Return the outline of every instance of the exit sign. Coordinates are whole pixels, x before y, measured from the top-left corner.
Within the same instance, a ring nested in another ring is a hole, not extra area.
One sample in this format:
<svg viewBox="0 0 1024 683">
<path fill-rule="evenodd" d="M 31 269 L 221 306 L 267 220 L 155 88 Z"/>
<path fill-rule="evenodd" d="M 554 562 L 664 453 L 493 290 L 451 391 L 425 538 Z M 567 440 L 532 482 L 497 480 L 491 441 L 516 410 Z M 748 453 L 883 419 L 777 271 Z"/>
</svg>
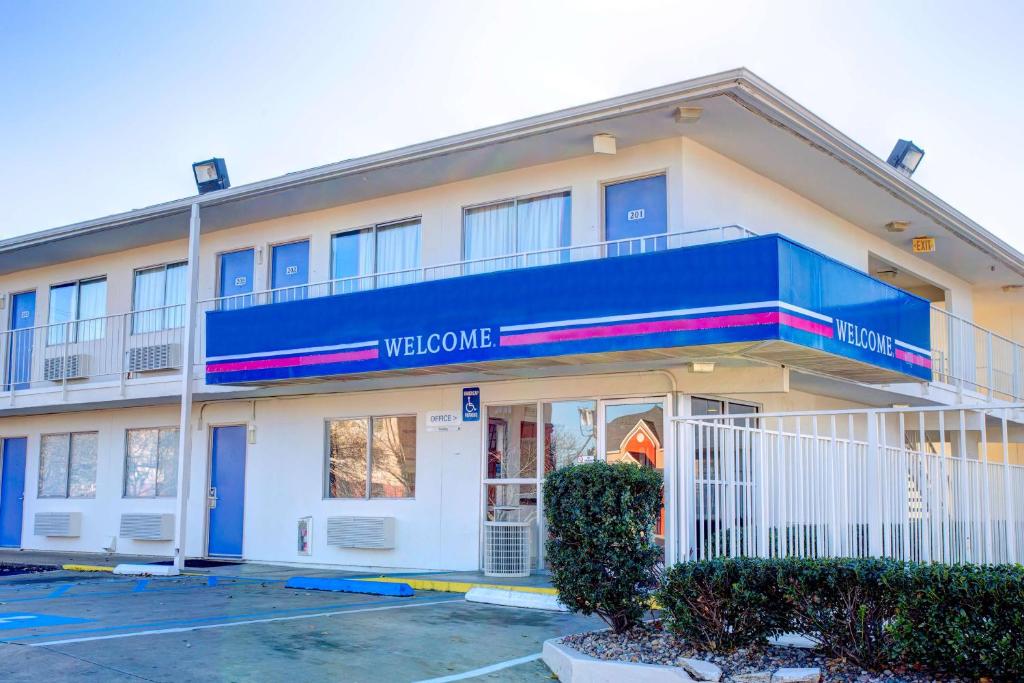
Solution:
<svg viewBox="0 0 1024 683">
<path fill-rule="evenodd" d="M 915 237 L 912 241 L 912 249 L 913 253 L 932 253 L 936 251 L 935 240 L 933 237 Z"/>
</svg>

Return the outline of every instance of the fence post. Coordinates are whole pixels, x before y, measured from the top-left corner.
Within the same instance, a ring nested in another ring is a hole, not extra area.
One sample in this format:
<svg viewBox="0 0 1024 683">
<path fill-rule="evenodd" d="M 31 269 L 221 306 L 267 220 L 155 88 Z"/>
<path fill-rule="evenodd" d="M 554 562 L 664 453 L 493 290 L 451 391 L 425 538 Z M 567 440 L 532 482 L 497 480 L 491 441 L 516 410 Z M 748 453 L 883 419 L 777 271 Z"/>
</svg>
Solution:
<svg viewBox="0 0 1024 683">
<path fill-rule="evenodd" d="M 867 426 L 868 456 L 867 461 L 868 527 L 868 554 L 873 557 L 881 557 L 882 551 L 881 504 L 880 495 L 881 454 L 879 448 L 879 440 L 877 414 L 874 410 L 866 412 Z"/>
<path fill-rule="evenodd" d="M 71 333 L 72 323 L 68 322 L 65 325 L 64 343 L 62 353 L 61 377 L 62 385 L 62 400 L 67 400 L 67 382 L 68 366 L 67 368 L 69 342 Z"/>
<path fill-rule="evenodd" d="M 994 362 L 992 340 L 992 333 L 990 330 L 986 332 L 986 360 L 987 374 L 988 396 L 990 400 L 994 398 L 995 389 L 994 382 Z"/>
<path fill-rule="evenodd" d="M 124 397 L 126 390 L 126 380 L 128 371 L 127 367 L 128 345 L 129 330 L 133 323 L 132 313 L 121 315 L 122 323 L 122 328 L 120 338 L 121 345 L 120 350 L 120 394 Z"/>
</svg>

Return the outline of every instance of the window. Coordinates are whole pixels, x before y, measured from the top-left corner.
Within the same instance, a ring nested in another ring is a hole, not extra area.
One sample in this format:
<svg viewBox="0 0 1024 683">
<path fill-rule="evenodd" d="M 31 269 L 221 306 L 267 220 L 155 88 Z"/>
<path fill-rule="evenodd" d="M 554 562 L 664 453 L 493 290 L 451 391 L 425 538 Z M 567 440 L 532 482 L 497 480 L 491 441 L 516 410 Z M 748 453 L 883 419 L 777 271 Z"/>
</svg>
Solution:
<svg viewBox="0 0 1024 683">
<path fill-rule="evenodd" d="M 95 498 L 98 443 L 98 434 L 93 432 L 42 435 L 41 440 L 38 488 L 38 498 Z"/>
<path fill-rule="evenodd" d="M 176 495 L 179 430 L 175 428 L 146 428 L 127 430 L 124 487 L 124 497 L 135 498 L 158 497 L 172 497 Z"/>
<path fill-rule="evenodd" d="M 474 262 L 466 265 L 466 271 L 472 273 L 486 272 L 561 262 L 567 258 L 567 253 L 557 250 L 570 244 L 571 204 L 571 192 L 565 191 L 544 195 L 506 200 L 465 209 L 463 219 L 463 259 Z M 514 258 L 510 255 L 540 251 L 545 253 L 532 253 Z"/>
<path fill-rule="evenodd" d="M 187 291 L 187 262 L 180 262 L 136 270 L 134 276 L 132 332 L 136 334 L 178 328 L 184 325 L 184 311 Z"/>
<path fill-rule="evenodd" d="M 416 416 L 391 416 L 382 417 L 333 420 L 327 424 L 328 460 L 326 488 L 328 498 L 413 498 L 415 493 L 416 457 Z"/>
<path fill-rule="evenodd" d="M 50 346 L 66 342 L 82 342 L 102 339 L 105 333 L 106 295 L 106 278 L 103 277 L 52 286 L 50 290 L 47 342 Z"/>
<path fill-rule="evenodd" d="M 667 214 L 666 175 L 660 174 L 607 185 L 604 189 L 605 241 L 628 240 L 608 247 L 608 256 L 622 255 L 666 249 Z"/>
<path fill-rule="evenodd" d="M 418 274 L 414 271 L 420 267 L 420 219 L 414 219 L 395 223 L 383 224 L 336 234 L 332 237 L 331 252 L 332 292 L 337 294 L 416 282 Z"/>
</svg>

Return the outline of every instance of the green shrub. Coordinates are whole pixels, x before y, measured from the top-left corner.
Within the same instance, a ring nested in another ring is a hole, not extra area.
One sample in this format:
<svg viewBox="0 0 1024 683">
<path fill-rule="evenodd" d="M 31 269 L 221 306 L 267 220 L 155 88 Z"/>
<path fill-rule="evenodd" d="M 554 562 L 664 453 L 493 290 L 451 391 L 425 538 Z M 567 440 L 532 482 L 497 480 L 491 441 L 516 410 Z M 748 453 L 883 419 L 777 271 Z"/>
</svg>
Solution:
<svg viewBox="0 0 1024 683">
<path fill-rule="evenodd" d="M 784 633 L 789 627 L 789 610 L 778 581 L 778 562 L 770 560 L 732 558 L 683 563 L 673 566 L 666 572 L 656 598 L 664 612 L 666 625 L 694 644 L 713 650 L 729 652 L 737 648 L 766 644 L 768 638 Z"/>
<path fill-rule="evenodd" d="M 906 588 L 898 597 L 895 616 L 889 628 L 894 641 L 893 655 L 908 664 L 922 666 L 930 671 L 951 673 L 974 678 L 987 677 L 1003 680 L 1024 681 L 1024 567 L 1017 565 L 992 566 L 931 564 L 917 565 L 909 572 Z"/>
<path fill-rule="evenodd" d="M 655 568 L 662 552 L 654 542 L 654 531 L 662 501 L 662 476 L 656 471 L 625 463 L 609 464 L 599 462 L 572 466 L 553 472 L 546 478 L 544 488 L 544 507 L 549 535 L 546 545 L 546 555 L 551 569 L 552 581 L 563 604 L 573 611 L 588 615 L 597 613 L 617 634 L 637 624 L 646 612 L 650 592 L 656 582 Z"/>
<path fill-rule="evenodd" d="M 846 659 L 862 667 L 876 669 L 885 664 L 892 647 L 892 637 L 885 627 L 893 619 L 906 573 L 902 563 L 890 560 L 872 558 L 856 559 L 789 559 L 780 562 L 778 580 L 789 606 L 794 629 L 817 642 L 832 656 Z"/>
</svg>

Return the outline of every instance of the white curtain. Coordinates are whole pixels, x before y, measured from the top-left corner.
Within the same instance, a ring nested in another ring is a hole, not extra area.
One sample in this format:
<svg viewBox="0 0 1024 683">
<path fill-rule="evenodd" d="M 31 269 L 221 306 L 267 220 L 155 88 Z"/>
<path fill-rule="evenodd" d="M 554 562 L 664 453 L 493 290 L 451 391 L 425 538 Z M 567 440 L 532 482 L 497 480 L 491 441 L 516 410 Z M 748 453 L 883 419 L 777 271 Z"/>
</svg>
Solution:
<svg viewBox="0 0 1024 683">
<path fill-rule="evenodd" d="M 163 320 L 163 311 L 159 309 L 164 305 L 164 299 L 166 284 L 166 269 L 162 266 L 136 271 L 135 276 L 133 299 L 133 310 L 139 311 L 133 315 L 133 334 L 138 334 L 156 331 L 162 328 Z"/>
<path fill-rule="evenodd" d="M 526 252 L 553 249 L 567 245 L 569 224 L 569 192 L 521 200 L 517 203 L 517 252 Z M 530 266 L 556 263 L 560 261 L 561 252 L 554 251 L 547 253 L 528 256 L 525 264 Z"/>
<path fill-rule="evenodd" d="M 515 224 L 515 201 L 509 201 L 485 206 L 466 209 L 464 215 L 464 248 L 463 259 L 470 261 L 481 259 L 492 259 L 477 263 L 467 264 L 466 273 L 478 273 L 504 269 L 509 266 L 501 259 L 494 259 L 516 252 Z"/>
<path fill-rule="evenodd" d="M 377 232 L 376 259 L 376 273 L 393 273 L 378 278 L 377 286 L 392 286 L 416 281 L 416 272 L 397 272 L 420 268 L 420 224 L 418 220 L 405 223 L 378 228 Z"/>
<path fill-rule="evenodd" d="M 344 293 L 372 288 L 372 278 L 366 277 L 374 273 L 374 255 L 373 228 L 340 233 L 332 238 L 332 280 L 343 280 L 333 284 L 333 293 Z"/>
<path fill-rule="evenodd" d="M 165 292 L 163 305 L 167 307 L 164 312 L 164 329 L 172 329 L 184 326 L 185 306 L 187 295 L 187 263 L 168 264 L 166 271 L 165 284 Z"/>
<path fill-rule="evenodd" d="M 75 313 L 77 306 L 77 283 L 53 286 L 50 290 L 48 313 L 47 345 L 64 344 L 68 327 L 65 323 L 75 319 Z"/>
</svg>

